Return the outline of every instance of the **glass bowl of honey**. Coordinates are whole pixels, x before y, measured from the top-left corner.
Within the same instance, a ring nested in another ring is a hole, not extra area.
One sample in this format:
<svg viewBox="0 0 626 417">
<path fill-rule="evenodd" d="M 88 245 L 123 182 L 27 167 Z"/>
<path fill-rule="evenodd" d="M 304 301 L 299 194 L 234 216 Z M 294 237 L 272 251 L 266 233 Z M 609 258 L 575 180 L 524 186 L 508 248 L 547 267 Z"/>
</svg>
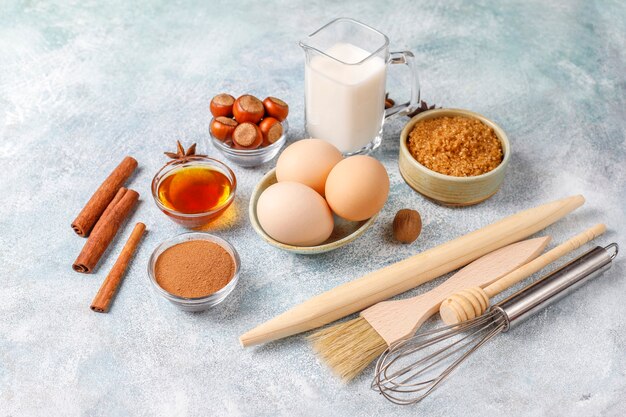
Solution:
<svg viewBox="0 0 626 417">
<path fill-rule="evenodd" d="M 280 151 L 286 144 L 289 127 L 287 120 L 281 122 L 283 130 L 282 135 L 274 142 L 268 145 L 264 145 L 254 149 L 240 149 L 232 146 L 232 141 L 222 141 L 218 139 L 209 132 L 211 142 L 214 148 L 221 152 L 229 161 L 233 162 L 242 167 L 255 167 L 261 165 L 270 161 L 276 157 Z"/>
<path fill-rule="evenodd" d="M 151 187 L 154 200 L 159 209 L 175 222 L 185 227 L 193 229 L 203 227 L 219 217 L 233 203 L 237 185 L 235 174 L 227 165 L 215 159 L 204 156 L 192 156 L 182 160 L 170 162 L 160 169 L 153 178 Z"/>
</svg>

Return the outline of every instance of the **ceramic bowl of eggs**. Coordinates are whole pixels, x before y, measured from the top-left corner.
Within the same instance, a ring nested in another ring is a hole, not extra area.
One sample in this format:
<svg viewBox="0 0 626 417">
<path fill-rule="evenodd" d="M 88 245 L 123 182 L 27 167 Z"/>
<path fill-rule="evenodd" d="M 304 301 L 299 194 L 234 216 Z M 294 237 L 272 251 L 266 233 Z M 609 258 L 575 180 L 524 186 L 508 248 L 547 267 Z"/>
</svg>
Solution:
<svg viewBox="0 0 626 417">
<path fill-rule="evenodd" d="M 302 139 L 287 147 L 279 157 L 276 167 L 265 175 L 254 190 L 250 200 L 249 215 L 253 228 L 265 241 L 278 248 L 300 254 L 316 254 L 330 251 L 350 243 L 360 236 L 372 225 L 387 199 L 389 191 L 389 177 L 383 165 L 377 160 L 369 156 L 358 155 L 345 158 L 338 149 L 324 140 L 316 139 Z"/>
</svg>

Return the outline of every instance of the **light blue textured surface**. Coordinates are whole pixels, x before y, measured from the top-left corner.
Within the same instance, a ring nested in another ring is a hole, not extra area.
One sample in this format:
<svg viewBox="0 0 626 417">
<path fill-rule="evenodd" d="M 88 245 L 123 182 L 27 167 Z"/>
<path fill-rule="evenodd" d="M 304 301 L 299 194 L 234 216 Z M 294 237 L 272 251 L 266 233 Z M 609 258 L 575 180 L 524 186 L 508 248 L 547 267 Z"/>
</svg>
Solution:
<svg viewBox="0 0 626 417">
<path fill-rule="evenodd" d="M 369 374 L 344 387 L 316 359 L 302 336 L 243 350 L 236 339 L 241 333 L 310 297 L 360 275 L 446 241 L 519 210 L 570 194 L 582 193 L 589 199 L 585 206 L 547 230 L 559 242 L 597 221 L 607 222 L 610 232 L 598 242 L 625 242 L 626 188 L 626 6 L 620 1 L 435 2 L 431 1 L 327 3 L 323 2 L 89 1 L 3 1 L 0 5 L 0 191 L 3 201 L 0 207 L 0 416 L 60 415 L 67 416 L 330 415 L 509 415 L 625 416 L 624 393 L 626 389 L 626 286 L 624 254 L 609 273 L 480 351 L 454 378 L 418 407 L 398 408 L 369 390 Z M 445 106 L 467 108 L 492 118 L 508 132 L 514 152 L 502 191 L 483 204 L 465 209 L 444 208 L 426 201 L 403 182 L 397 170 L 398 134 L 405 120 L 396 120 L 386 126 L 384 146 L 375 154 L 388 168 L 392 184 L 390 199 L 372 230 L 349 247 L 316 257 L 295 256 L 274 249 L 257 238 L 247 219 L 247 201 L 254 185 L 272 165 L 250 170 L 234 167 L 240 184 L 234 207 L 210 230 L 232 242 L 240 252 L 244 270 L 238 287 L 218 309 L 196 315 L 178 311 L 151 291 L 145 271 L 150 252 L 160 241 L 183 231 L 158 211 L 150 199 L 150 180 L 178 139 L 198 143 L 213 156 L 216 151 L 206 146 L 209 99 L 218 92 L 273 94 L 291 103 L 291 139 L 303 136 L 303 57 L 296 40 L 337 16 L 352 16 L 389 34 L 393 49 L 412 49 L 419 61 L 423 98 Z M 127 154 L 137 157 L 141 169 L 128 185 L 140 192 L 142 202 L 130 221 L 144 221 L 149 229 L 109 315 L 90 312 L 89 304 L 129 234 L 129 224 L 121 232 L 94 275 L 75 274 L 70 267 L 85 241 L 72 233 L 69 223 L 108 172 Z M 414 245 L 399 246 L 390 239 L 390 223 L 397 209 L 411 206 L 423 213 L 423 234 Z"/>
</svg>

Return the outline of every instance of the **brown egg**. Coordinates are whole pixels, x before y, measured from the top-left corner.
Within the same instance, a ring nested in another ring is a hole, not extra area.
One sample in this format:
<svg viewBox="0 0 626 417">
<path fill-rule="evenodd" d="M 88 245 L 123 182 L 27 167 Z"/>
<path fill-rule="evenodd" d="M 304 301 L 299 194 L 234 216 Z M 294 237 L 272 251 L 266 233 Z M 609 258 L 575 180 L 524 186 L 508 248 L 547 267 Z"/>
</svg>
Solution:
<svg viewBox="0 0 626 417">
<path fill-rule="evenodd" d="M 336 147 L 325 141 L 320 139 L 304 139 L 296 142 L 286 148 L 280 156 L 277 162 L 276 169 L 276 177 L 279 182 L 286 181 L 295 181 L 311 187 L 323 197 L 325 194 L 325 186 L 328 175 L 335 165 L 344 158 L 341 153 Z"/>
<path fill-rule="evenodd" d="M 355 221 L 366 220 L 379 212 L 386 202 L 389 191 L 389 177 L 383 165 L 377 160 L 369 156 L 358 155 L 347 158 L 335 165 L 328 176 L 325 187 L 325 195 L 328 203 L 334 213 L 348 220 Z"/>
</svg>

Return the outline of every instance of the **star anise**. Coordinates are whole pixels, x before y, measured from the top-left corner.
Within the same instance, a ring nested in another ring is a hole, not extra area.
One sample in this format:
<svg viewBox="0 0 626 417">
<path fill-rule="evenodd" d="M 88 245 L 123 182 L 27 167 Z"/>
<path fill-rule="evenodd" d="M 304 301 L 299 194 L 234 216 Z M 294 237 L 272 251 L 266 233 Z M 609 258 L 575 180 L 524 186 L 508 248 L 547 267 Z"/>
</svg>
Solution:
<svg viewBox="0 0 626 417">
<path fill-rule="evenodd" d="M 437 108 L 436 105 L 429 106 L 425 101 L 421 100 L 420 99 L 420 104 L 416 109 L 406 115 L 409 117 L 412 117 L 425 111 Z"/>
<path fill-rule="evenodd" d="M 164 152 L 165 155 L 174 160 L 168 163 L 184 163 L 196 158 L 202 157 L 206 157 L 207 155 L 196 154 L 196 143 L 193 144 L 185 151 L 181 143 L 177 139 L 177 153 L 169 152 Z"/>
<path fill-rule="evenodd" d="M 386 93 L 385 98 L 385 109 L 388 109 L 394 106 L 395 105 L 395 101 L 393 99 L 389 98 L 389 93 Z"/>
<path fill-rule="evenodd" d="M 436 105 L 429 106 L 425 101 L 421 100 L 420 99 L 420 103 L 418 107 L 411 112 L 406 114 L 408 117 L 412 117 L 425 111 L 437 108 Z M 393 99 L 389 98 L 389 93 L 386 93 L 385 98 L 385 109 L 389 109 L 395 105 L 395 101 Z"/>
</svg>

